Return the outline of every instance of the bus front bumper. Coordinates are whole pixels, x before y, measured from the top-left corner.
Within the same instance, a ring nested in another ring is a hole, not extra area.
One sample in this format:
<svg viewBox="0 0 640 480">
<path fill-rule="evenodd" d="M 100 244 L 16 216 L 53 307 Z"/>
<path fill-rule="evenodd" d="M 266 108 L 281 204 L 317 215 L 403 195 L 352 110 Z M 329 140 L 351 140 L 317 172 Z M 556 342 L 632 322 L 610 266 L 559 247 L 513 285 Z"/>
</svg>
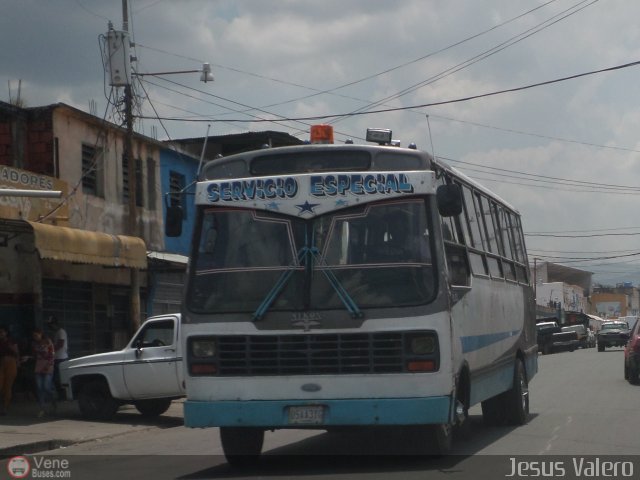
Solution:
<svg viewBox="0 0 640 480">
<path fill-rule="evenodd" d="M 305 400 L 202 401 L 187 400 L 184 404 L 184 418 L 185 426 L 195 428 L 218 427 L 311 428 L 321 429 L 340 426 L 395 425 L 417 425 L 450 423 L 453 416 L 450 395 L 425 398 L 371 399 Z"/>
</svg>

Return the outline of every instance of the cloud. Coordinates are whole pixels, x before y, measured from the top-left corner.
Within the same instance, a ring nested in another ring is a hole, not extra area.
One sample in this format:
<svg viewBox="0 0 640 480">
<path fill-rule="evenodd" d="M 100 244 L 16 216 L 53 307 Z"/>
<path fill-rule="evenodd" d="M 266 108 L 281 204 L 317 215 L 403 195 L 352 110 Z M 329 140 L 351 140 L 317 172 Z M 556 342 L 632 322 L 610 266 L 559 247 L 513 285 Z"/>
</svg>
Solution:
<svg viewBox="0 0 640 480">
<path fill-rule="evenodd" d="M 214 118 L 220 120 L 307 116 L 349 112 L 375 103 L 517 39 L 523 39 L 436 82 L 384 103 L 396 106 L 409 106 L 511 88 L 638 60 L 640 3 L 600 1 L 526 38 L 518 37 L 577 3 L 559 0 L 546 4 L 531 1 L 427 2 L 420 0 L 332 0 L 317 2 L 306 0 L 184 0 L 180 1 L 130 0 L 130 32 L 135 42 L 136 68 L 141 72 L 199 69 L 203 61 L 212 63 L 215 83 L 201 84 L 198 74 L 174 75 L 144 81 L 150 99 L 142 103 L 145 115 L 154 116 L 152 106 L 164 116 Z M 367 126 L 392 128 L 395 137 L 431 151 L 430 126 L 436 155 L 498 168 L 609 184 L 638 185 L 638 152 L 588 146 L 583 143 L 640 149 L 637 134 L 639 118 L 634 100 L 640 93 L 637 67 L 529 90 L 432 108 L 347 118 L 336 123 L 337 140 L 363 137 Z M 13 95 L 21 78 L 23 97 L 31 107 L 62 101 L 86 110 L 90 99 L 97 100 L 99 113 L 107 108 L 99 37 L 106 33 L 108 20 L 119 30 L 122 26 L 121 3 L 94 0 L 18 1 L 4 7 L 0 22 L 4 38 L 9 42 L 0 65 L 0 86 L 10 83 Z M 469 171 L 469 175 L 493 179 L 483 181 L 522 211 L 526 229 L 556 231 L 608 228 L 633 224 L 635 196 L 572 191 L 575 187 L 537 183 L 535 187 L 515 184 L 517 179 Z M 598 250 L 632 248 L 633 237 L 562 240 L 530 238 L 532 247 L 561 250 Z M 264 129 L 282 130 L 300 135 L 301 123 L 214 123 L 214 134 Z M 205 124 L 165 120 L 164 125 L 172 138 L 204 136 Z M 160 123 L 146 119 L 142 124 L 147 133 L 153 124 L 163 133 Z M 370 77 L 347 87 L 343 85 Z"/>
</svg>

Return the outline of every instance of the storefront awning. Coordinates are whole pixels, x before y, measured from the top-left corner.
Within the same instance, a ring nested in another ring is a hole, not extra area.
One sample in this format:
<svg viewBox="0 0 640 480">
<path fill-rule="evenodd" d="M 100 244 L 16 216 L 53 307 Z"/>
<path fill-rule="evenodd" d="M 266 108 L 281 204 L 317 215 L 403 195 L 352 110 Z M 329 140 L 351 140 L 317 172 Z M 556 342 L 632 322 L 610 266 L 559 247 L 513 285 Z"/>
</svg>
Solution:
<svg viewBox="0 0 640 480">
<path fill-rule="evenodd" d="M 186 265 L 188 262 L 188 257 L 183 255 L 165 252 L 154 251 L 150 251 L 146 253 L 149 260 L 159 260 L 164 261 L 175 264 Z"/>
<path fill-rule="evenodd" d="M 33 229 L 35 237 L 35 245 L 42 258 L 86 264 L 94 264 L 113 267 L 126 267 L 144 270 L 147 266 L 146 246 L 142 238 L 119 235 L 115 235 L 33 222 L 29 222 Z"/>
</svg>

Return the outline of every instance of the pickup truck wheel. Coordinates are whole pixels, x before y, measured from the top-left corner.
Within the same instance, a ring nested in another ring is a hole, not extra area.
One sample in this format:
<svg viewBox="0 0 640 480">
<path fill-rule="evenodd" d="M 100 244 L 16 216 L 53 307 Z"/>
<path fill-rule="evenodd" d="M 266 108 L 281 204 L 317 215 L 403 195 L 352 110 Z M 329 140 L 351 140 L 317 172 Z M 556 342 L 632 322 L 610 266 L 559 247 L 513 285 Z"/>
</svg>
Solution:
<svg viewBox="0 0 640 480">
<path fill-rule="evenodd" d="M 605 351 L 605 346 L 603 345 L 598 344 L 597 348 L 598 352 L 602 352 Z"/>
<path fill-rule="evenodd" d="M 264 430 L 259 428 L 243 427 L 220 427 L 220 435 L 222 446 L 227 462 L 234 467 L 246 467 L 254 465 L 258 462 L 262 449 L 264 438 Z"/>
<path fill-rule="evenodd" d="M 171 404 L 171 399 L 160 398 L 160 399 L 139 400 L 134 403 L 136 408 L 143 416 L 148 417 L 156 417 L 161 415 L 166 412 L 169 408 Z"/>
<path fill-rule="evenodd" d="M 627 370 L 628 377 L 627 379 L 629 383 L 633 385 L 637 385 L 640 384 L 639 372 L 637 366 L 636 366 L 632 363 L 631 363 Z"/>
<path fill-rule="evenodd" d="M 110 420 L 115 414 L 119 406 L 119 402 L 112 397 L 107 384 L 103 381 L 94 380 L 87 383 L 81 387 L 78 397 L 79 408 L 83 416 L 89 419 L 98 420 Z"/>
</svg>

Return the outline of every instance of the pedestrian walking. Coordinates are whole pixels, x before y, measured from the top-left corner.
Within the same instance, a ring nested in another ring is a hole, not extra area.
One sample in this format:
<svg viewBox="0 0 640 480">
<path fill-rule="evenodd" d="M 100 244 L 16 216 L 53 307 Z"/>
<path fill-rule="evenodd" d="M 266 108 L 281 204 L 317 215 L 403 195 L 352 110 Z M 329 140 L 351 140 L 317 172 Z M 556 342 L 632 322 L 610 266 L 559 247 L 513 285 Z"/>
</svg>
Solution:
<svg viewBox="0 0 640 480">
<path fill-rule="evenodd" d="M 60 363 L 68 359 L 68 339 L 67 332 L 60 326 L 56 317 L 52 315 L 47 318 L 47 324 L 51 332 L 55 352 L 54 359 L 54 367 L 53 380 L 56 394 L 58 398 L 62 398 L 64 394 L 60 382 L 60 376 L 59 367 Z"/>
<path fill-rule="evenodd" d="M 0 390 L 1 394 L 0 415 L 6 415 L 8 409 L 11 401 L 14 382 L 17 376 L 19 353 L 17 343 L 10 338 L 8 331 L 5 327 L 0 326 Z"/>
<path fill-rule="evenodd" d="M 50 406 L 52 412 L 55 412 L 56 405 L 53 390 L 54 352 L 54 346 L 50 339 L 46 337 L 42 329 L 36 328 L 33 332 L 33 353 L 35 360 L 35 378 L 38 401 L 40 408 L 38 417 L 44 416 L 46 407 Z"/>
</svg>

